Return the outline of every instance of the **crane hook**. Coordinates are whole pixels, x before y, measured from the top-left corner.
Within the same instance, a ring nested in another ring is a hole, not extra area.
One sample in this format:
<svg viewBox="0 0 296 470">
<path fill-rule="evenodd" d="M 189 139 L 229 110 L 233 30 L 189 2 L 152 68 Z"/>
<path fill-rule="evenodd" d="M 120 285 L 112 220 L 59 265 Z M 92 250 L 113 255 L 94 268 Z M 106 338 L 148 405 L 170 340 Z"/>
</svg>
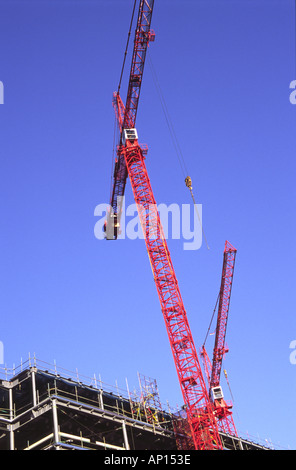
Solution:
<svg viewBox="0 0 296 470">
<path fill-rule="evenodd" d="M 192 190 L 192 181 L 190 176 L 187 176 L 185 179 L 185 183 L 187 187 L 191 190 Z"/>
<path fill-rule="evenodd" d="M 203 234 L 207 247 L 208 250 L 209 248 L 209 247 L 204 231 L 200 218 L 197 208 L 197 207 L 193 193 L 192 186 L 192 181 L 190 176 L 187 176 L 185 179 L 185 183 L 187 188 L 188 187 L 190 191 L 191 195 L 194 205 L 198 218 L 200 222 Z"/>
</svg>

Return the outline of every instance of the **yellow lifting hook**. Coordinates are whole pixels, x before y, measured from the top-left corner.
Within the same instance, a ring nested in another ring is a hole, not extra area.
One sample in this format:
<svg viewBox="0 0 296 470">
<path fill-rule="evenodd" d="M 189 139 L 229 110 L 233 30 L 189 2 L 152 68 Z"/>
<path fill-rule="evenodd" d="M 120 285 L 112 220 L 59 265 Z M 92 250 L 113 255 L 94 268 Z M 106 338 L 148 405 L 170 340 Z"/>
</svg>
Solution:
<svg viewBox="0 0 296 470">
<path fill-rule="evenodd" d="M 185 179 L 185 183 L 188 188 L 189 188 L 192 198 L 194 205 L 199 221 L 201 225 L 203 235 L 208 249 L 209 249 L 209 247 L 207 241 L 202 224 L 197 208 L 197 207 L 193 193 L 192 188 L 192 181 L 190 176 L 187 176 Z"/>
<path fill-rule="evenodd" d="M 192 190 L 192 181 L 190 176 L 187 176 L 185 179 L 185 183 L 187 187 L 191 190 Z"/>
</svg>

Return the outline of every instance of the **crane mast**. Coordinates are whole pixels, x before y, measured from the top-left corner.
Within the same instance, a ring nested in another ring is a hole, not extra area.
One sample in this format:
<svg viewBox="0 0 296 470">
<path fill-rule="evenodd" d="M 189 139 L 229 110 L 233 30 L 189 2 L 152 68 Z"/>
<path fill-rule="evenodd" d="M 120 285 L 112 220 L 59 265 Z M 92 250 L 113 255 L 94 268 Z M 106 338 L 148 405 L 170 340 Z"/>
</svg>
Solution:
<svg viewBox="0 0 296 470">
<path fill-rule="evenodd" d="M 220 384 L 220 379 L 223 357 L 229 351 L 225 344 L 226 333 L 232 287 L 235 261 L 237 250 L 226 240 L 224 249 L 221 282 L 219 294 L 219 300 L 215 340 L 213 352 L 212 364 L 210 361 L 204 344 L 201 351 L 201 357 L 203 358 L 204 366 L 209 385 L 209 393 L 218 421 L 219 430 L 233 435 L 237 435 L 237 433 L 233 419 L 231 409 L 231 405 L 228 405 L 224 399 L 222 388 Z"/>
<path fill-rule="evenodd" d="M 221 449 L 221 444 L 216 421 L 213 412 L 202 373 L 181 295 L 157 208 L 146 167 L 144 156 L 135 134 L 133 139 L 126 138 L 125 144 L 120 147 L 119 152 L 124 157 L 135 200 L 137 207 L 156 286 L 179 380 L 194 443 L 196 449 Z"/>
<path fill-rule="evenodd" d="M 120 211 L 116 198 L 123 195 L 127 177 L 129 177 L 141 224 L 148 254 L 172 352 L 195 448 L 199 450 L 221 449 L 222 447 L 217 424 L 202 373 L 177 280 L 164 234 L 148 174 L 145 162 L 145 152 L 138 142 L 138 136 L 135 123 L 147 47 L 150 40 L 154 39 L 154 33 L 150 32 L 150 27 L 154 0 L 140 0 L 139 11 L 126 104 L 124 105 L 117 91 L 113 96 L 113 104 L 120 131 L 120 136 L 115 167 L 113 189 L 111 203 L 114 225 L 119 227 Z M 115 240 L 118 235 L 109 230 L 108 224 L 113 225 L 110 217 L 106 229 L 108 239 L 108 231 Z"/>
<path fill-rule="evenodd" d="M 225 341 L 230 301 L 233 279 L 235 261 L 237 250 L 226 240 L 223 258 L 223 263 L 219 298 L 219 302 L 216 333 L 213 354 L 211 379 L 210 382 L 210 388 L 215 387 L 219 385 L 220 379 L 223 356 L 228 351 L 225 347 Z"/>
<path fill-rule="evenodd" d="M 147 50 L 149 43 L 155 39 L 155 34 L 150 28 L 154 3 L 154 0 L 140 0 L 139 10 L 134 40 L 134 45 L 128 87 L 126 102 L 125 107 L 120 96 L 119 91 L 113 93 L 113 104 L 119 127 L 120 135 L 119 143 L 122 143 L 122 135 L 123 129 L 135 127 L 137 113 L 145 61 Z M 116 239 L 120 230 L 120 223 L 122 207 L 122 199 L 124 195 L 127 177 L 128 175 L 124 158 L 119 154 L 115 162 L 113 178 L 113 185 L 110 204 L 111 211 L 108 215 L 106 223 L 106 239 Z"/>
</svg>

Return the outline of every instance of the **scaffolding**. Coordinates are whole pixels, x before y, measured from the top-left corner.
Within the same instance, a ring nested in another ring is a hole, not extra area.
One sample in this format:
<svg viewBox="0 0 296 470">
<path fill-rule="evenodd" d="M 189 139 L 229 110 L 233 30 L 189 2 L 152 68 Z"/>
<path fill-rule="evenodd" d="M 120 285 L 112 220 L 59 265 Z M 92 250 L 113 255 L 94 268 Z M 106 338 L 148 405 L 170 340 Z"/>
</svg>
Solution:
<svg viewBox="0 0 296 470">
<path fill-rule="evenodd" d="M 113 451 L 141 450 L 176 451 L 192 449 L 192 442 L 186 416 L 185 410 L 166 411 L 160 402 L 156 380 L 138 374 L 141 393 L 139 398 L 137 393 L 130 393 L 127 386 L 127 391 L 106 384 L 94 377 L 88 378 L 61 368 L 39 360 L 34 357 L 14 369 L 0 368 L 0 450 L 98 450 Z M 239 450 L 260 450 L 269 448 L 235 436 L 220 434 L 224 449 Z"/>
<path fill-rule="evenodd" d="M 145 414 L 147 421 L 152 424 L 159 425 L 163 419 L 162 406 L 160 400 L 157 383 L 156 379 L 153 379 L 142 374 L 138 373 L 138 377 L 141 393 L 141 401 Z"/>
<path fill-rule="evenodd" d="M 155 450 L 164 449 L 171 450 L 176 449 L 176 442 L 172 414 L 162 411 L 157 411 L 161 418 L 156 422 L 150 422 L 142 406 L 121 390 L 107 386 L 94 377 L 88 384 L 82 382 L 78 373 L 69 375 L 68 371 L 59 369 L 34 358 L 19 368 L 11 370 L 6 369 L 1 373 L 6 377 L 0 381 L 0 450 L 90 449 L 101 450 Z M 136 407 L 141 411 L 136 416 L 133 412 Z"/>
</svg>

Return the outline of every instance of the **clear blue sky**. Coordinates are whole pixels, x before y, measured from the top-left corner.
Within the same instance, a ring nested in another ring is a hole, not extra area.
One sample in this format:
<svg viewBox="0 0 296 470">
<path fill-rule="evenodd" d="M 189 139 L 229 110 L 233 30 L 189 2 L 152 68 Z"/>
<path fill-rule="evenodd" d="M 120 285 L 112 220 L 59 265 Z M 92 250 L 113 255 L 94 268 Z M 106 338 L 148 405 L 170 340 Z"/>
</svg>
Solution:
<svg viewBox="0 0 296 470">
<path fill-rule="evenodd" d="M 144 240 L 99 241 L 94 237 L 95 205 L 109 202 L 114 123 L 112 95 L 118 84 L 132 8 L 133 0 L 0 0 L 0 80 L 4 83 L 5 101 L 0 107 L 1 248 L 0 273 L 1 340 L 4 345 L 4 361 L 10 367 L 34 352 L 39 358 L 88 375 L 100 374 L 104 382 L 125 386 L 126 376 L 131 388 L 137 387 L 137 371 L 157 379 L 162 403 L 168 400 L 172 407 L 182 402 L 179 386 L 145 247 Z M 210 250 L 184 251 L 182 239 L 168 242 L 197 349 L 204 340 L 219 289 L 224 243 L 227 238 L 238 250 L 227 335 L 230 350 L 225 361 L 235 405 L 234 417 L 240 433 L 248 433 L 256 439 L 269 439 L 277 446 L 296 449 L 295 419 L 296 366 L 290 363 L 290 342 L 296 339 L 295 302 L 296 261 L 295 248 L 295 140 L 296 106 L 289 103 L 290 82 L 296 79 L 295 34 L 295 1 L 289 0 L 155 0 L 152 26 L 156 33 L 156 41 L 150 47 L 150 53 L 193 184 L 197 201 L 203 205 L 203 222 Z M 191 203 L 148 65 L 145 70 L 137 123 L 140 141 L 149 145 L 147 165 L 156 200 L 160 203 Z M 134 202 L 129 182 L 126 193 L 127 203 Z M 126 98 L 125 78 L 121 95 Z M 223 383 L 225 394 L 230 398 L 227 386 Z M 131 63 L 128 55 L 126 74 Z"/>
</svg>

